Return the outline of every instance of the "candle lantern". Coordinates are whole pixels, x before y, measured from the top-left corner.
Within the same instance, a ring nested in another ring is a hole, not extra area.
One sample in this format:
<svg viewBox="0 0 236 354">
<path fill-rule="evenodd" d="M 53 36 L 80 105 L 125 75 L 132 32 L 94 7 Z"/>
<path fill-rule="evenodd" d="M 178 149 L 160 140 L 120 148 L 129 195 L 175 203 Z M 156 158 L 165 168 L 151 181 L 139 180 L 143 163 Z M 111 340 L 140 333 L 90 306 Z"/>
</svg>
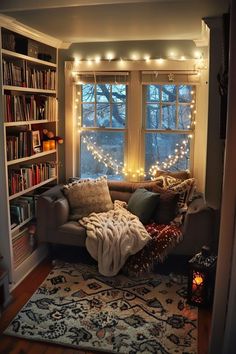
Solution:
<svg viewBox="0 0 236 354">
<path fill-rule="evenodd" d="M 212 303 L 214 288 L 215 277 L 216 261 L 217 257 L 210 254 L 210 250 L 207 246 L 203 246 L 201 252 L 195 255 L 189 262 L 188 290 L 188 303 L 199 306 L 206 306 Z"/>
</svg>

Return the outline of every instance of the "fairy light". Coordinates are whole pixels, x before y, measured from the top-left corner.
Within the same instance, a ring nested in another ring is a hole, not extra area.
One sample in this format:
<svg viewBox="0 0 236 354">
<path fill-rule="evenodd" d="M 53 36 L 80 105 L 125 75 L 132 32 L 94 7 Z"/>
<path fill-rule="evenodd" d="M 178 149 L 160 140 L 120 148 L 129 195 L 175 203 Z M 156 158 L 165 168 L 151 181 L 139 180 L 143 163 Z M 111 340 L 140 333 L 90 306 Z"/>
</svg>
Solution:
<svg viewBox="0 0 236 354">
<path fill-rule="evenodd" d="M 98 63 L 101 61 L 101 57 L 100 56 L 96 56 L 95 58 L 95 62 Z"/>
</svg>

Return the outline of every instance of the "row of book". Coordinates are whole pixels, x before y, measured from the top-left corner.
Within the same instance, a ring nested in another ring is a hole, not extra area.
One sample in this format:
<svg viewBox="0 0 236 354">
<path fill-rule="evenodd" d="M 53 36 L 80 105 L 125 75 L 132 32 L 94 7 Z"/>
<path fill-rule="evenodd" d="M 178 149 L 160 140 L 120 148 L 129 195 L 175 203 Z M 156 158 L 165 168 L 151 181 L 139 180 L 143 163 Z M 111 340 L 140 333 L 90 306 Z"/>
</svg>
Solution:
<svg viewBox="0 0 236 354">
<path fill-rule="evenodd" d="M 10 161 L 16 159 L 32 156 L 35 153 L 33 149 L 33 135 L 32 137 L 33 131 L 31 130 L 27 130 L 23 131 L 15 132 L 14 135 L 7 135 L 6 140 L 7 156 L 7 160 Z"/>
<path fill-rule="evenodd" d="M 5 94 L 4 99 L 5 121 L 8 122 L 24 121 L 37 120 L 42 120 L 46 119 L 50 121 L 54 121 L 56 116 L 57 101 L 55 97 L 39 95 L 15 95 Z"/>
<path fill-rule="evenodd" d="M 33 252 L 34 248 L 30 238 L 31 237 L 28 232 L 28 228 L 24 228 L 13 240 L 13 260 L 14 268 L 16 268 Z"/>
<path fill-rule="evenodd" d="M 35 196 L 27 196 L 25 195 L 18 198 L 10 203 L 10 207 L 11 227 L 12 229 L 16 226 L 20 224 L 29 219 L 33 218 L 35 215 L 36 204 L 36 200 Z"/>
<path fill-rule="evenodd" d="M 20 66 L 15 63 L 10 61 L 3 60 L 3 84 L 6 85 L 17 86 L 31 88 L 49 90 L 55 90 L 56 86 L 56 74 L 55 69 L 43 69 L 41 70 L 29 67 L 28 66 L 26 61 L 22 61 Z"/>
<path fill-rule="evenodd" d="M 56 177 L 56 166 L 55 162 L 46 162 L 42 163 L 27 165 L 23 165 L 16 169 L 10 169 L 8 174 L 9 178 L 9 195 L 13 195 L 20 192 L 37 185 L 46 180 Z"/>
</svg>

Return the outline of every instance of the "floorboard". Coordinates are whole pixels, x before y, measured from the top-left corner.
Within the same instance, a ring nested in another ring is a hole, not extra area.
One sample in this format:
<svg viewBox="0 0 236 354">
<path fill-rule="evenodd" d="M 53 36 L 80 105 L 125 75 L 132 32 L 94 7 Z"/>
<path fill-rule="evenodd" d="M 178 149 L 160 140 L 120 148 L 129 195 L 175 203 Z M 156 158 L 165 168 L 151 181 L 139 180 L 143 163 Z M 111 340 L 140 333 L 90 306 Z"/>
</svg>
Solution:
<svg viewBox="0 0 236 354">
<path fill-rule="evenodd" d="M 4 335 L 3 332 L 11 321 L 36 290 L 46 277 L 52 268 L 52 264 L 50 260 L 46 259 L 31 272 L 12 292 L 12 302 L 3 312 L 0 318 L 0 353 L 3 354 L 93 354 L 95 352 L 89 351 L 78 350 L 53 344 L 26 340 Z M 198 354 L 207 354 L 211 322 L 211 313 L 210 309 L 199 309 L 198 336 Z M 159 267 L 160 273 L 170 272 L 172 262 L 167 262 L 165 266 L 163 265 Z M 186 265 L 186 259 L 183 265 Z M 103 354 L 102 352 L 96 352 L 98 354 L 98 353 Z"/>
</svg>

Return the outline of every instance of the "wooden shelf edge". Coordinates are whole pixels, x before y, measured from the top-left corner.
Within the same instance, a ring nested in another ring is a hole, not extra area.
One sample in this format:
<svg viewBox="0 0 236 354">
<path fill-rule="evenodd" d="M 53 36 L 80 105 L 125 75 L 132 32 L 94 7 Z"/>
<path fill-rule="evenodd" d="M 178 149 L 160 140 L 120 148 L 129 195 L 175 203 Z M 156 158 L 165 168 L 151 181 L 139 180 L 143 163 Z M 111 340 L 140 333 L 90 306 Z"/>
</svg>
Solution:
<svg viewBox="0 0 236 354">
<path fill-rule="evenodd" d="M 6 49 L 2 49 L 2 54 L 7 56 L 11 56 L 12 57 L 29 61 L 34 63 L 39 64 L 50 67 L 57 68 L 57 64 L 52 62 L 45 61 L 40 59 L 34 58 L 27 55 L 11 51 Z"/>
<path fill-rule="evenodd" d="M 37 153 L 34 155 L 32 155 L 28 157 L 17 159 L 11 160 L 7 162 L 8 167 L 9 166 L 20 163 L 25 162 L 29 160 L 35 159 L 52 154 L 54 154 L 58 151 L 55 149 L 47 151 L 46 151 L 38 153 Z"/>
<path fill-rule="evenodd" d="M 44 181 L 39 184 L 33 186 L 29 188 L 17 193 L 13 195 L 9 196 L 9 200 L 12 200 L 22 195 L 27 194 L 27 193 L 36 189 L 44 185 L 54 181 L 58 178 L 56 177 L 54 177 L 49 179 L 45 181 Z"/>
</svg>

